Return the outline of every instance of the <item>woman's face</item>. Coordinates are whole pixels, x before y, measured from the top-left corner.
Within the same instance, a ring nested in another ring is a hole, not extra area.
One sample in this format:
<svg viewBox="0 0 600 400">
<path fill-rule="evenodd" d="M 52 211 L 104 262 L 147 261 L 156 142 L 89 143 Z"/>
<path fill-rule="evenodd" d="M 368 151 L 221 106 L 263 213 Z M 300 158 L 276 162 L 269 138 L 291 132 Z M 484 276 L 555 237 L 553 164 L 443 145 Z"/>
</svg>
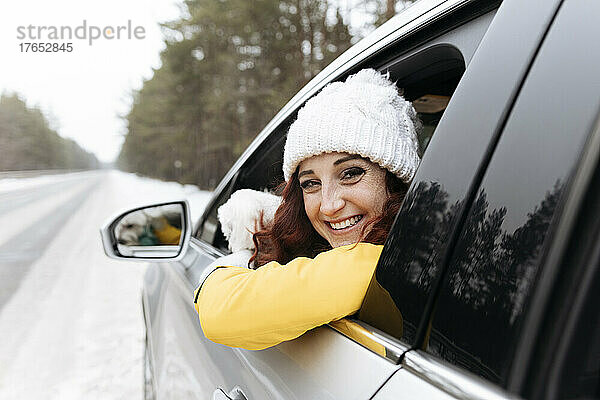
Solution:
<svg viewBox="0 0 600 400">
<path fill-rule="evenodd" d="M 305 160 L 299 165 L 298 176 L 303 195 L 305 211 L 313 227 L 333 248 L 358 242 L 361 237 L 362 230 L 365 225 L 382 215 L 384 205 L 388 197 L 385 182 L 386 170 L 362 157 L 345 153 L 325 153 Z"/>
</svg>

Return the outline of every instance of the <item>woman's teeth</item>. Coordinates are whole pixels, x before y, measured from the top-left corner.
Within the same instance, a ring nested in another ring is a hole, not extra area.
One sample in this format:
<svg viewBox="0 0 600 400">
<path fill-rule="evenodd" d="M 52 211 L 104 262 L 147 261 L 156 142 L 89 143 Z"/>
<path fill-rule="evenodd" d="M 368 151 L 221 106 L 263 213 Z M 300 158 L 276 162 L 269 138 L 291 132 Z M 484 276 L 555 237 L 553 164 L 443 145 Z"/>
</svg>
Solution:
<svg viewBox="0 0 600 400">
<path fill-rule="evenodd" d="M 338 230 L 346 228 L 346 227 L 354 225 L 362 219 L 362 215 L 358 215 L 360 216 L 355 216 L 347 219 L 338 223 L 330 223 L 330 225 L 334 230 Z"/>
</svg>

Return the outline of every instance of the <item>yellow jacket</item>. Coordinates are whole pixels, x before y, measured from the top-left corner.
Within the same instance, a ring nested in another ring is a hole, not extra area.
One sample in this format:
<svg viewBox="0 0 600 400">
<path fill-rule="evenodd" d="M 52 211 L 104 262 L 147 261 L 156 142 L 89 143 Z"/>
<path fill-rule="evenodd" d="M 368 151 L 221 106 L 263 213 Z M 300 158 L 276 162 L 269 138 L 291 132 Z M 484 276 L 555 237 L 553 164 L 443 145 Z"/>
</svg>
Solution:
<svg viewBox="0 0 600 400">
<path fill-rule="evenodd" d="M 302 257 L 296 258 L 284 266 L 272 261 L 256 270 L 239 267 L 220 268 L 211 273 L 196 293 L 195 307 L 205 336 L 216 343 L 253 350 L 263 349 L 297 337 L 311 329 L 355 313 L 360 307 L 383 247 L 366 243 L 360 243 L 355 245 L 347 245 L 324 252 L 313 259 Z"/>
<path fill-rule="evenodd" d="M 168 245 L 178 245 L 180 241 L 181 229 L 175 227 L 169 224 L 164 216 L 154 228 L 154 233 L 159 241 L 159 244 Z"/>
</svg>

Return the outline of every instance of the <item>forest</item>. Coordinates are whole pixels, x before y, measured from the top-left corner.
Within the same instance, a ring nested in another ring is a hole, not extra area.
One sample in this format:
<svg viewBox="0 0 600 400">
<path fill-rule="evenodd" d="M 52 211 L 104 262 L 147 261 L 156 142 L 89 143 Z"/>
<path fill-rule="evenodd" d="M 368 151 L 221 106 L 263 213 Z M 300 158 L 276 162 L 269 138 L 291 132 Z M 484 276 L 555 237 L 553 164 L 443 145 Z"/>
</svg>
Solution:
<svg viewBox="0 0 600 400">
<path fill-rule="evenodd" d="M 358 40 L 414 1 L 374 0 L 347 2 L 324 0 L 225 0 L 211 1 L 187 0 L 183 3 L 181 19 L 162 24 L 166 46 L 161 55 L 161 65 L 134 95 L 130 112 L 126 115 L 127 131 L 116 165 L 121 169 L 156 178 L 195 184 L 204 189 L 213 189 L 239 156 L 266 124 L 294 94 L 327 65 Z M 359 9 L 363 22 L 358 25 L 349 18 Z"/>
<path fill-rule="evenodd" d="M 26 105 L 25 101 L 15 94 L 1 94 L 0 99 L 0 147 L 1 151 L 0 164 L 0 171 L 36 170 L 64 169 L 69 170 L 90 169 L 99 168 L 99 162 L 93 154 L 82 149 L 75 141 L 59 136 L 57 132 L 50 128 L 47 120 L 38 108 L 31 108 Z"/>
</svg>

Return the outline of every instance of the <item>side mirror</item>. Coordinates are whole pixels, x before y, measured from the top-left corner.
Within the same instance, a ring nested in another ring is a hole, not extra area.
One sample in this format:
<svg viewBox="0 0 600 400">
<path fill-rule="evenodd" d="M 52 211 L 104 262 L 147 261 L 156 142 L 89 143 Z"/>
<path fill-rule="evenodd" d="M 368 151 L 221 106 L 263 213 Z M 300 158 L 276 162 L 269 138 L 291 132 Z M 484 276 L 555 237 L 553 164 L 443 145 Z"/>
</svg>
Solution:
<svg viewBox="0 0 600 400">
<path fill-rule="evenodd" d="M 183 258 L 190 241 L 192 227 L 188 202 L 184 200 L 174 202 L 164 203 L 131 209 L 109 220 L 101 229 L 101 234 L 104 250 L 108 257 L 119 259 L 130 259 L 147 261 L 176 260 Z"/>
</svg>

